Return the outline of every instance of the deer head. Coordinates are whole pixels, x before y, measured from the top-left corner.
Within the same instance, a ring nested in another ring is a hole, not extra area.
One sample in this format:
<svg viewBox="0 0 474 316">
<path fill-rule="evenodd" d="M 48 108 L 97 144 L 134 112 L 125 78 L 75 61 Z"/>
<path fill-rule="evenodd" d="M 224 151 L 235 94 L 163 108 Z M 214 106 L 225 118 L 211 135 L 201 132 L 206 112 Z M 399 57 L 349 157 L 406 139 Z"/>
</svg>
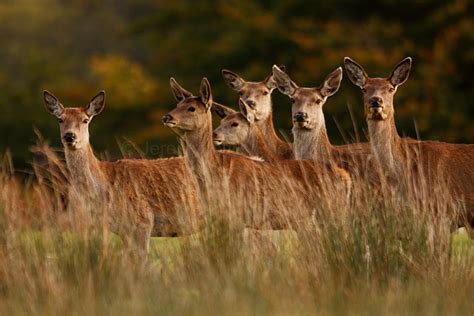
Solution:
<svg viewBox="0 0 474 316">
<path fill-rule="evenodd" d="M 336 93 L 339 89 L 342 78 L 342 67 L 338 68 L 328 75 L 320 86 L 316 88 L 310 88 L 300 87 L 292 81 L 290 77 L 275 65 L 273 67 L 273 77 L 280 92 L 286 95 L 290 98 L 292 105 L 292 115 L 294 128 L 310 130 L 318 128 L 324 124 L 324 118 L 322 109 L 328 97 Z"/>
<path fill-rule="evenodd" d="M 44 101 L 47 110 L 58 119 L 60 127 L 61 140 L 66 149 L 73 150 L 79 149 L 89 145 L 89 124 L 94 116 L 98 115 L 103 110 L 105 103 L 105 92 L 102 91 L 94 97 L 86 107 L 65 108 L 53 94 L 45 90 L 44 93 Z"/>
<path fill-rule="evenodd" d="M 213 110 L 221 119 L 220 125 L 214 130 L 213 136 L 214 144 L 217 145 L 226 145 L 237 146 L 242 145 L 249 136 L 251 130 L 251 126 L 255 120 L 255 113 L 245 101 L 241 97 L 239 100 L 240 112 L 234 111 L 234 110 L 219 104 L 213 104 Z"/>
<path fill-rule="evenodd" d="M 209 109 L 211 108 L 212 103 L 212 94 L 209 82 L 206 77 L 202 79 L 200 89 L 200 96 L 195 96 L 190 92 L 181 87 L 174 78 L 170 78 L 170 85 L 174 96 L 178 103 L 175 109 L 171 111 L 163 117 L 163 123 L 167 126 L 175 130 L 183 132 L 188 132 L 204 128 L 208 123 L 208 119 L 207 115 L 210 115 Z"/>
<path fill-rule="evenodd" d="M 237 74 L 231 71 L 224 69 L 222 72 L 223 77 L 228 86 L 239 93 L 240 96 L 255 113 L 255 120 L 262 121 L 268 118 L 272 112 L 271 93 L 277 87 L 272 75 L 269 75 L 265 80 L 258 82 L 252 82 L 246 81 Z M 285 69 L 285 67 L 280 65 L 281 69 Z"/>
<path fill-rule="evenodd" d="M 362 89 L 364 100 L 364 105 L 366 117 L 369 120 L 386 120 L 386 119 L 394 116 L 393 98 L 397 90 L 397 88 L 407 80 L 410 72 L 412 60 L 409 56 L 396 65 L 391 75 L 387 78 L 370 78 L 361 65 L 348 57 L 347 56 L 344 60 L 345 68 L 349 78 L 353 83 Z"/>
</svg>

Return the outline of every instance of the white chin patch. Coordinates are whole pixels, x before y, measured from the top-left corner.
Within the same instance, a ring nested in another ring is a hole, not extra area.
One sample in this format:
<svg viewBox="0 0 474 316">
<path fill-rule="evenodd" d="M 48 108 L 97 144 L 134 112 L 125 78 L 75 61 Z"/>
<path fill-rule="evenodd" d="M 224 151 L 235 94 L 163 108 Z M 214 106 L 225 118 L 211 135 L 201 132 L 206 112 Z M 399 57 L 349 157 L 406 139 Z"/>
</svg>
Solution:
<svg viewBox="0 0 474 316">
<path fill-rule="evenodd" d="M 376 107 L 378 108 L 372 108 L 372 109 L 374 113 L 375 114 L 381 114 L 383 109 L 380 107 Z"/>
<path fill-rule="evenodd" d="M 72 143 L 67 143 L 65 146 L 69 149 L 73 150 L 78 149 L 78 143 L 76 142 Z"/>
<path fill-rule="evenodd" d="M 371 107 L 370 109 L 369 107 L 369 112 L 372 119 L 377 119 L 382 120 L 380 119 L 384 119 L 388 116 L 383 112 L 383 107 Z"/>
<path fill-rule="evenodd" d="M 310 126 L 309 122 L 305 121 L 307 122 L 294 122 L 294 124 L 297 128 L 306 129 L 311 129 Z"/>
</svg>

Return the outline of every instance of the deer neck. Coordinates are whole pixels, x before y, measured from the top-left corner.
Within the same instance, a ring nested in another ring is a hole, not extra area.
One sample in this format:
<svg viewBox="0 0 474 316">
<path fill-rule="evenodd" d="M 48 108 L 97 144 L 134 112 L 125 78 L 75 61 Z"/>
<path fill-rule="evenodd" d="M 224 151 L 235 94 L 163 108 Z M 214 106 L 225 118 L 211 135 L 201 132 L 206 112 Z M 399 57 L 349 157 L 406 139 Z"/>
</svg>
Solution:
<svg viewBox="0 0 474 316">
<path fill-rule="evenodd" d="M 379 162 L 383 170 L 396 174 L 396 173 L 401 162 L 401 151 L 400 138 L 397 132 L 393 115 L 385 120 L 368 120 L 368 127 L 370 143 L 373 153 Z"/>
<path fill-rule="evenodd" d="M 271 111 L 267 118 L 263 120 L 259 121 L 256 122 L 257 127 L 259 128 L 267 144 L 267 147 L 271 150 L 275 152 L 277 151 L 279 143 L 281 143 L 282 142 L 278 136 L 274 128 L 272 115 Z"/>
<path fill-rule="evenodd" d="M 306 129 L 295 127 L 293 127 L 292 131 L 294 135 L 294 144 L 295 158 L 298 160 L 303 160 L 307 159 L 321 161 L 329 161 L 332 147 L 329 140 L 324 120 L 324 119 L 312 129 Z"/>
<path fill-rule="evenodd" d="M 197 175 L 202 176 L 204 175 L 214 167 L 211 167 L 217 163 L 217 157 L 212 138 L 212 127 L 211 114 L 208 112 L 208 119 L 205 127 L 184 133 L 185 149 L 185 158 L 189 166 Z"/>
<path fill-rule="evenodd" d="M 263 133 L 260 129 L 256 124 L 252 124 L 246 140 L 242 146 L 247 155 L 253 156 L 257 156 L 262 158 L 266 161 L 274 161 L 275 157 L 274 153 L 269 148 Z"/>
<path fill-rule="evenodd" d="M 71 182 L 77 189 L 92 192 L 97 192 L 100 186 L 100 182 L 102 177 L 102 173 L 100 167 L 100 163 L 94 154 L 90 144 L 88 144 L 82 148 L 72 150 L 65 147 L 65 154 L 66 162 L 69 172 L 70 172 Z"/>
</svg>

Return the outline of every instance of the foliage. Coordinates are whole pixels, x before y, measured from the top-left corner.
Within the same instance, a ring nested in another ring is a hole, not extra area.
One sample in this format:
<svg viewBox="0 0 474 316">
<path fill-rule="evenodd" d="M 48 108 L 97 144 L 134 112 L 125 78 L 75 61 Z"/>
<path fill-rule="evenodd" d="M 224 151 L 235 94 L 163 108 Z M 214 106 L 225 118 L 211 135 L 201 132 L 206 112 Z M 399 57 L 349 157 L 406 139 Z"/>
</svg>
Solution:
<svg viewBox="0 0 474 316">
<path fill-rule="evenodd" d="M 370 75 L 387 76 L 395 64 L 408 54 L 415 59 L 410 80 L 400 88 L 395 100 L 397 120 L 401 134 L 416 137 L 414 121 L 422 139 L 435 139 L 453 142 L 474 142 L 474 126 L 471 122 L 474 110 L 470 103 L 474 96 L 472 73 L 474 69 L 473 3 L 467 0 L 394 1 L 390 0 L 353 2 L 346 0 L 313 2 L 300 0 L 266 1 L 172 1 L 102 1 L 20 0 L 1 2 L 0 7 L 0 39 L 2 46 L 0 53 L 0 105 L 2 109 L 0 150 L 11 149 L 15 161 L 22 166 L 31 158 L 28 149 L 35 139 L 32 126 L 36 127 L 55 145 L 59 144 L 56 122 L 42 108 L 41 89 L 47 89 L 58 95 L 65 105 L 84 105 L 100 90 L 107 89 L 108 99 L 106 111 L 93 124 L 92 141 L 98 151 L 108 151 L 113 158 L 120 152 L 115 140 L 125 137 L 135 143 L 146 156 L 165 155 L 172 151 L 149 152 L 150 144 L 174 144 L 174 137 L 160 122 L 161 115 L 173 104 L 168 84 L 169 76 L 175 76 L 186 86 L 196 87 L 202 76 L 210 77 L 217 101 L 237 107 L 237 95 L 224 84 L 220 74 L 222 68 L 232 69 L 249 80 L 261 80 L 269 74 L 273 64 L 286 64 L 289 73 L 299 85 L 317 86 L 330 71 L 341 65 L 344 56 L 350 56 L 364 65 Z M 329 100 L 325 107 L 330 137 L 335 144 L 343 142 L 340 131 L 350 142 L 356 132 L 362 140 L 365 127 L 362 114 L 361 93 L 345 79 L 341 91 Z M 290 126 L 288 100 L 275 91 L 275 125 L 289 135 Z M 355 131 L 349 110 L 354 113 Z"/>
</svg>

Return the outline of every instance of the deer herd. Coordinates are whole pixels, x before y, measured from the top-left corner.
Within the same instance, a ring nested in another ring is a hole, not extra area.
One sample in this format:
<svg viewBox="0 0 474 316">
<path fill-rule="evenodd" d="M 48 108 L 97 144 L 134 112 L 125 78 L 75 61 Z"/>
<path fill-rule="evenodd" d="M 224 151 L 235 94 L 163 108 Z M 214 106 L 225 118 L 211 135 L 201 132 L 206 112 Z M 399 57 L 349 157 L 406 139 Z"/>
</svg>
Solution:
<svg viewBox="0 0 474 316">
<path fill-rule="evenodd" d="M 222 70 L 223 78 L 229 87 L 239 93 L 239 111 L 214 101 L 209 81 L 203 77 L 197 96 L 180 86 L 174 78 L 170 79 L 171 90 L 177 102 L 176 107 L 163 117 L 163 123 L 177 134 L 183 145 L 184 156 L 159 159 L 123 159 L 113 162 L 98 160 L 89 143 L 89 124 L 94 117 L 102 112 L 105 104 L 105 92 L 99 92 L 86 107 L 65 108 L 53 94 L 44 90 L 44 100 L 47 110 L 59 120 L 61 137 L 64 148 L 69 181 L 68 194 L 69 199 L 68 208 L 78 209 L 101 205 L 108 210 L 104 218 L 109 228 L 143 256 L 147 254 L 150 236 L 180 236 L 194 232 L 206 223 L 209 206 L 228 204 L 240 214 L 245 227 L 253 229 L 293 229 L 325 208 L 354 207 L 357 183 L 355 179 L 363 175 L 371 189 L 368 193 L 377 198 L 380 187 L 387 183 L 392 191 L 402 193 L 406 190 L 400 175 L 425 178 L 428 188 L 441 184 L 463 211 L 457 223 L 470 229 L 474 222 L 474 145 L 415 140 L 400 137 L 396 130 L 393 99 L 398 87 L 408 79 L 412 61 L 409 57 L 399 63 L 388 78 L 373 78 L 368 76 L 361 65 L 346 56 L 344 66 L 349 80 L 362 90 L 369 142 L 336 146 L 331 144 L 326 129 L 323 108 L 328 98 L 338 92 L 343 76 L 341 66 L 330 73 L 319 87 L 300 87 L 289 77 L 283 66 L 273 66 L 271 75 L 261 82 L 249 82 L 229 70 Z M 291 103 L 294 143 L 289 143 L 277 137 L 272 118 L 272 92 L 276 89 L 288 97 Z M 212 129 L 212 111 L 221 119 L 219 127 Z M 214 145 L 232 145 L 237 151 L 215 149 Z"/>
</svg>

